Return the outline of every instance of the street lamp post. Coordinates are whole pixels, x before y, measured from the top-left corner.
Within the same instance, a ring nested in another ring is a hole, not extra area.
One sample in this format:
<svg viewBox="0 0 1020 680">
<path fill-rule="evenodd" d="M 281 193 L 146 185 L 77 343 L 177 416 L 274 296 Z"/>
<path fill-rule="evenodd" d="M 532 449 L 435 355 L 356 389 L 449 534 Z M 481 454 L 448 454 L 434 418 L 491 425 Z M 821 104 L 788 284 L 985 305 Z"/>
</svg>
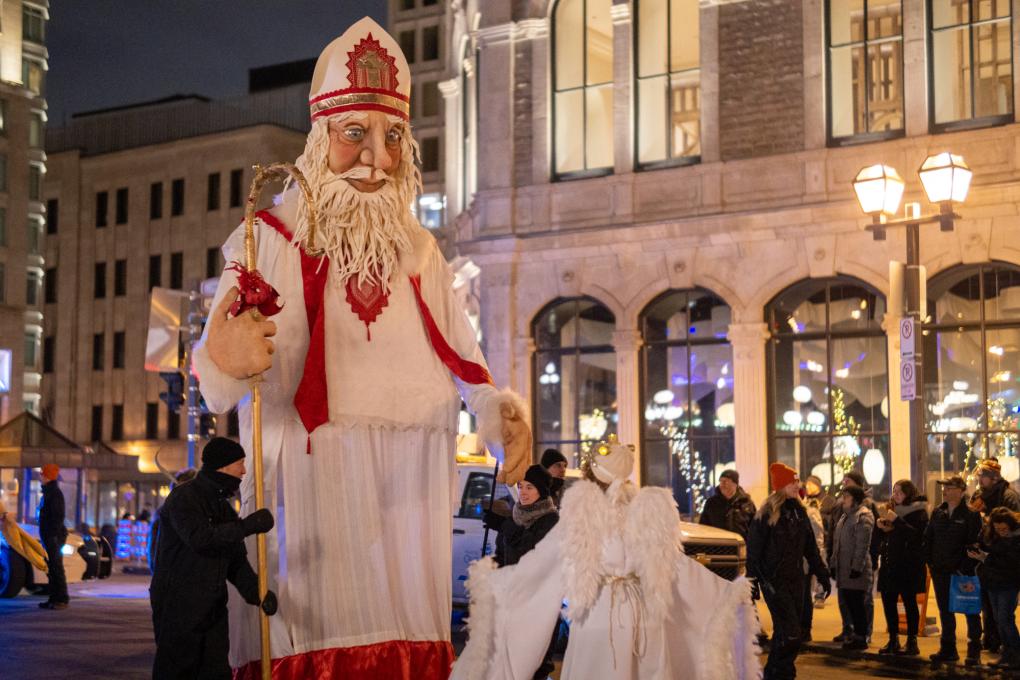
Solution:
<svg viewBox="0 0 1020 680">
<path fill-rule="evenodd" d="M 897 212 L 905 184 L 895 169 L 884 165 L 874 165 L 861 169 L 854 181 L 853 186 L 862 210 L 873 218 L 868 228 L 876 240 L 885 240 L 887 228 L 903 226 L 906 230 L 906 247 L 905 308 L 892 312 L 914 319 L 915 354 L 910 360 L 913 366 L 916 389 L 909 401 L 909 437 L 912 481 L 922 492 L 926 489 L 928 476 L 927 443 L 924 431 L 924 367 L 923 342 L 917 337 L 927 313 L 921 302 L 926 283 L 924 269 L 920 263 L 920 228 L 922 224 L 939 223 L 941 231 L 952 231 L 959 216 L 953 209 L 955 203 L 963 203 L 968 192 L 972 174 L 962 157 L 945 152 L 928 157 L 919 169 L 918 174 L 930 202 L 939 206 L 939 212 L 926 215 L 911 214 L 904 218 L 890 219 Z"/>
</svg>

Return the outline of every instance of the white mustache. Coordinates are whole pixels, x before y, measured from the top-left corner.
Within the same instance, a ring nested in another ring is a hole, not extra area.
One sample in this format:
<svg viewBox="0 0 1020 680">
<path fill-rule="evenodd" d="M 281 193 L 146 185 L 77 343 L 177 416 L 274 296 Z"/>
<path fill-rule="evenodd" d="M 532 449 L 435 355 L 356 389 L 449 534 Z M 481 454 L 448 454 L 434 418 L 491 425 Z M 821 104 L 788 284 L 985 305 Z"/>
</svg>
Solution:
<svg viewBox="0 0 1020 680">
<path fill-rule="evenodd" d="M 357 166 L 337 176 L 345 180 L 352 180 L 350 179 L 372 182 L 388 182 L 392 180 L 391 176 L 381 169 L 364 166 Z"/>
</svg>

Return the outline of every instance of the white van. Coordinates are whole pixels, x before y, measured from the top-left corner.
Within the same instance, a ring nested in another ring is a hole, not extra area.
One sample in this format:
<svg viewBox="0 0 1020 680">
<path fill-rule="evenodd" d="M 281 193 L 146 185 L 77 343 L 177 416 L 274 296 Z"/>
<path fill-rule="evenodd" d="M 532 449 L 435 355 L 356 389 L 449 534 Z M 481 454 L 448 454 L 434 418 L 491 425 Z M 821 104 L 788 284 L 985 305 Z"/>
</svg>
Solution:
<svg viewBox="0 0 1020 680">
<path fill-rule="evenodd" d="M 482 520 L 489 503 L 493 482 L 494 460 L 485 456 L 466 456 L 458 453 L 458 502 L 453 519 L 453 598 L 454 604 L 466 604 L 468 600 L 466 591 L 467 569 L 471 562 L 481 558 L 484 529 Z M 732 580 L 745 573 L 746 546 L 742 537 L 738 534 L 707 526 L 681 521 L 682 541 L 685 553 L 723 578 Z M 495 532 L 489 531 L 485 554 L 493 554 L 495 549 Z M 497 484 L 496 499 L 503 498 L 511 494 L 505 485 Z"/>
</svg>

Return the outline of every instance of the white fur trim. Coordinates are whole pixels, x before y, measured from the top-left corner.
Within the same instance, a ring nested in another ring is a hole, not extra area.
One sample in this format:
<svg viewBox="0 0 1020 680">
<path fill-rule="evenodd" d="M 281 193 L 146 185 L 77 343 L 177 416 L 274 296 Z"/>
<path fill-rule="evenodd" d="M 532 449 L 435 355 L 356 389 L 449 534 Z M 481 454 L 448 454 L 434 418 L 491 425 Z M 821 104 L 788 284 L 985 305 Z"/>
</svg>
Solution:
<svg viewBox="0 0 1020 680">
<path fill-rule="evenodd" d="M 573 620 L 582 620 L 596 603 L 601 587 L 601 575 L 602 553 L 605 533 L 612 525 L 612 513 L 609 499 L 596 484 L 585 479 L 572 484 L 564 494 L 561 512 L 561 523 L 565 528 L 563 559 L 568 607 L 568 617 Z"/>
<path fill-rule="evenodd" d="M 762 677 L 762 667 L 759 660 L 760 650 L 757 639 L 760 627 L 751 598 L 751 583 L 742 577 L 727 585 L 725 599 L 717 604 L 714 612 L 708 618 L 708 625 L 704 632 L 703 639 L 711 644 L 702 656 L 700 677 L 706 680 L 755 680 Z M 729 644 L 716 644 L 723 641 Z"/>
<path fill-rule="evenodd" d="M 680 518 L 675 500 L 669 490 L 663 488 L 649 487 L 638 492 L 631 503 L 625 519 L 623 536 L 627 553 L 636 559 L 636 573 L 640 580 L 645 597 L 646 610 L 649 621 L 659 621 L 673 607 L 673 594 L 672 581 L 674 573 L 672 566 L 676 563 L 680 541 Z"/>
<path fill-rule="evenodd" d="M 467 621 L 468 625 L 469 641 L 457 662 L 457 676 L 470 680 L 485 680 L 494 648 L 496 604 L 491 582 L 491 576 L 498 567 L 491 556 L 472 562 L 468 569 L 469 578 L 466 585 L 470 595 L 470 616 Z"/>
<path fill-rule="evenodd" d="M 514 410 L 526 423 L 529 419 L 527 405 L 522 396 L 509 389 L 494 391 L 484 397 L 484 401 L 477 409 L 478 434 L 486 443 L 503 445 L 501 406 L 505 404 L 510 404 Z"/>
</svg>

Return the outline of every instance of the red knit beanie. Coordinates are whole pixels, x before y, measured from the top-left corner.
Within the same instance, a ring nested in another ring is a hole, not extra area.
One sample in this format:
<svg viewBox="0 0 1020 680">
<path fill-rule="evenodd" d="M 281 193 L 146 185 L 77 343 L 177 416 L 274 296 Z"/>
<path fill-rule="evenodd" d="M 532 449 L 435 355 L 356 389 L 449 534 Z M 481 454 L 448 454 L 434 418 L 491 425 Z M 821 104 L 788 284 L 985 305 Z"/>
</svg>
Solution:
<svg viewBox="0 0 1020 680">
<path fill-rule="evenodd" d="M 798 474 L 794 469 L 786 465 L 777 462 L 772 464 L 769 469 L 771 485 L 773 490 L 777 491 L 796 481 Z"/>
</svg>

